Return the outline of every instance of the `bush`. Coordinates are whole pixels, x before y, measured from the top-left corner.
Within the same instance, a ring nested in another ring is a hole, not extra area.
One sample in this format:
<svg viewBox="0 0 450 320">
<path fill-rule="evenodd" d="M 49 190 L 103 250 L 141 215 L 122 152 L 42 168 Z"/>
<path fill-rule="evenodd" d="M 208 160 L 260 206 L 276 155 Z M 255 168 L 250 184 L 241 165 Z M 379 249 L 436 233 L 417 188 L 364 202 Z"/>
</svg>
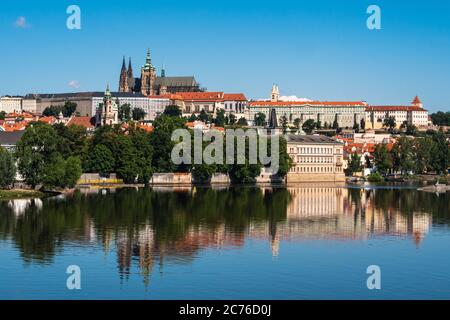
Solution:
<svg viewBox="0 0 450 320">
<path fill-rule="evenodd" d="M 447 177 L 443 176 L 442 176 L 438 178 L 437 182 L 440 184 L 446 184 L 444 185 L 448 184 L 448 182 Z"/>
<path fill-rule="evenodd" d="M 371 182 L 382 182 L 383 180 L 383 178 L 380 173 L 376 172 L 375 173 L 371 173 L 367 178 L 368 181 Z"/>
</svg>

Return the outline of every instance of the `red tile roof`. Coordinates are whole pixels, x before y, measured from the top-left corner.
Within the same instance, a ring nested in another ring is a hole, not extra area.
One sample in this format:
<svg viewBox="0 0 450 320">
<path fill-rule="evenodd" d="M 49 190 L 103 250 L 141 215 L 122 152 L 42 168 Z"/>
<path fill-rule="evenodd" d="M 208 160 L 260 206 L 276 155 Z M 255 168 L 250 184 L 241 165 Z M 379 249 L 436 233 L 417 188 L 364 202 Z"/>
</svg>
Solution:
<svg viewBox="0 0 450 320">
<path fill-rule="evenodd" d="M 233 93 L 229 94 L 225 93 L 223 96 L 223 100 L 226 101 L 247 101 L 247 99 L 244 94 L 240 93 Z"/>
<path fill-rule="evenodd" d="M 422 103 L 418 96 L 415 96 L 414 101 L 413 99 L 412 104 L 421 104 Z"/>
<path fill-rule="evenodd" d="M 248 104 L 251 106 L 331 106 L 367 106 L 367 103 L 362 101 L 274 101 L 276 102 L 268 101 L 252 101 Z"/>
<path fill-rule="evenodd" d="M 47 116 L 45 117 L 41 117 L 37 120 L 40 122 L 43 122 L 48 124 L 52 124 L 55 123 L 56 119 L 56 118 L 51 116 Z"/>
<path fill-rule="evenodd" d="M 184 100 L 201 101 L 222 101 L 223 99 L 224 93 L 222 92 L 179 92 L 175 94 L 179 96 Z"/>
<path fill-rule="evenodd" d="M 67 126 L 73 125 L 80 126 L 90 129 L 94 128 L 94 126 L 91 120 L 93 118 L 89 117 L 83 117 L 79 116 L 81 117 L 73 117 L 68 121 Z"/>
<path fill-rule="evenodd" d="M 382 112 L 391 111 L 426 111 L 426 110 L 420 107 L 416 106 L 367 106 L 366 109 L 366 111 L 376 111 Z"/>
</svg>

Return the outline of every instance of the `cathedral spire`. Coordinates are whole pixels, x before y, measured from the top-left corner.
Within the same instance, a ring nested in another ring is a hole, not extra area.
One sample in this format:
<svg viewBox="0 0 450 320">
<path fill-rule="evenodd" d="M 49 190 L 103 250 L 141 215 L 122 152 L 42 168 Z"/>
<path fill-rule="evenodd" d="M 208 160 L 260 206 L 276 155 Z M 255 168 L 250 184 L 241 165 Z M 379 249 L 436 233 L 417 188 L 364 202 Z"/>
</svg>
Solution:
<svg viewBox="0 0 450 320">
<path fill-rule="evenodd" d="M 126 72 L 125 60 L 125 56 L 123 56 L 123 60 L 122 65 L 121 72 L 125 72 L 124 71 Z"/>
<path fill-rule="evenodd" d="M 127 71 L 125 61 L 125 56 L 123 56 L 122 66 L 121 69 L 119 83 L 119 92 L 126 92 L 128 91 L 127 76 Z"/>
<path fill-rule="evenodd" d="M 165 66 L 163 62 L 161 70 L 161 77 L 165 77 Z"/>
<path fill-rule="evenodd" d="M 132 70 L 131 57 L 129 57 L 128 71 L 127 71 L 129 75 L 131 71 L 131 75 L 132 74 Z"/>
</svg>

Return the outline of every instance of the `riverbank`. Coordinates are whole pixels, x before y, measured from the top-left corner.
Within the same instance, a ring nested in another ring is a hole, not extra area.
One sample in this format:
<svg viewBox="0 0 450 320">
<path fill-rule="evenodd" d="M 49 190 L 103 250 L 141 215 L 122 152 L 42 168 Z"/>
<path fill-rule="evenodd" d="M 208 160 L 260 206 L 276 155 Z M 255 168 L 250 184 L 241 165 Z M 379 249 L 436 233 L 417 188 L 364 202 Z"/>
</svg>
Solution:
<svg viewBox="0 0 450 320">
<path fill-rule="evenodd" d="M 48 196 L 48 193 L 46 193 L 39 191 L 33 190 L 17 189 L 13 189 L 11 190 L 0 190 L 0 200 L 12 200 L 16 199 L 37 198 L 42 198 Z"/>
</svg>

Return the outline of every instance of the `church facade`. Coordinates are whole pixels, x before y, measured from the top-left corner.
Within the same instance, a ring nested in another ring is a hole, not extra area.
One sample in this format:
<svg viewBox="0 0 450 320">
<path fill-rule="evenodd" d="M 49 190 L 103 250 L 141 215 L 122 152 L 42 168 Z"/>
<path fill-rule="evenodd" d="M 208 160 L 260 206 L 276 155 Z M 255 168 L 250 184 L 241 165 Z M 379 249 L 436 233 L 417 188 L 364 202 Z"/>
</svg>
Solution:
<svg viewBox="0 0 450 320">
<path fill-rule="evenodd" d="M 150 50 L 148 50 L 145 63 L 141 69 L 141 73 L 139 78 L 135 78 L 133 74 L 133 70 L 130 57 L 127 69 L 124 56 L 119 81 L 119 92 L 140 93 L 145 96 L 155 96 L 181 92 L 199 92 L 204 91 L 197 82 L 193 76 L 179 76 L 167 77 L 164 68 L 162 68 L 160 76 L 157 76 L 156 70 L 151 61 Z"/>
</svg>

